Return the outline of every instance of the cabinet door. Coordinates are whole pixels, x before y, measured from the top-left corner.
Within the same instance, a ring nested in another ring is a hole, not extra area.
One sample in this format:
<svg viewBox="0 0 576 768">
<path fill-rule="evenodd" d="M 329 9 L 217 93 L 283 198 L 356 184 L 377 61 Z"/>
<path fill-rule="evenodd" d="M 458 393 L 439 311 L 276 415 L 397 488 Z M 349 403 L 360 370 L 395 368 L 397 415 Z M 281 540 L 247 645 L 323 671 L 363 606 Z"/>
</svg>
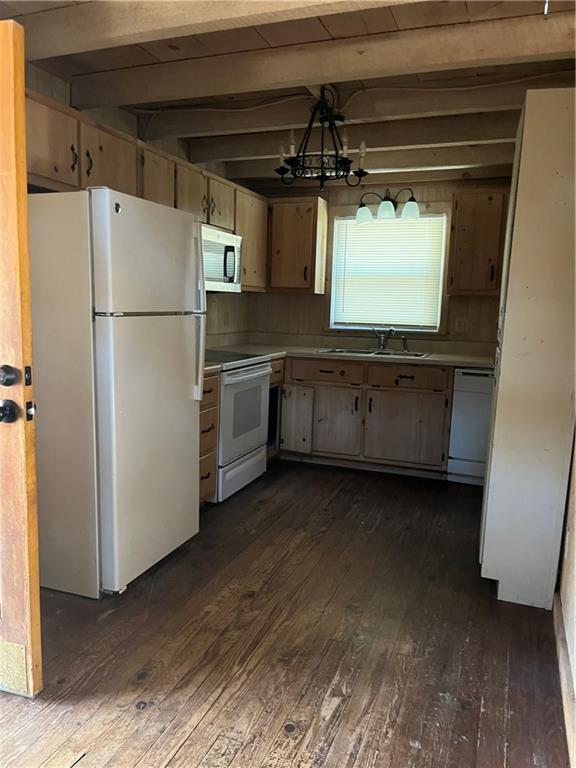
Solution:
<svg viewBox="0 0 576 768">
<path fill-rule="evenodd" d="M 312 450 L 316 452 L 354 456 L 360 455 L 362 439 L 362 390 L 344 387 L 315 387 Z"/>
<path fill-rule="evenodd" d="M 207 223 L 208 219 L 208 185 L 207 178 L 201 173 L 191 168 L 181 165 L 176 165 L 176 207 L 181 210 L 194 214 L 200 222 Z"/>
<path fill-rule="evenodd" d="M 28 173 L 73 186 L 79 186 L 79 159 L 78 122 L 75 118 L 30 99 L 26 99 L 27 167 Z"/>
<path fill-rule="evenodd" d="M 272 203 L 271 224 L 270 272 L 270 285 L 274 288 L 310 289 L 314 284 L 313 266 L 316 248 L 315 237 L 315 204 L 311 201 L 306 203 L 298 202 Z"/>
<path fill-rule="evenodd" d="M 364 452 L 365 458 L 371 458 L 409 464 L 420 464 L 430 466 L 441 466 L 445 459 L 445 429 L 448 400 L 444 394 L 401 391 L 392 391 L 380 392 L 369 390 L 366 394 Z"/>
<path fill-rule="evenodd" d="M 161 156 L 146 150 L 142 150 L 142 198 L 172 207 L 174 206 L 174 196 L 175 190 L 174 185 L 175 163 Z"/>
<path fill-rule="evenodd" d="M 210 177 L 208 183 L 210 211 L 209 214 L 209 220 L 212 225 L 231 230 L 235 230 L 235 188 L 230 185 Z"/>
<path fill-rule="evenodd" d="M 286 386 L 283 390 L 283 395 L 281 429 L 281 449 L 302 453 L 310 453 L 312 448 L 312 428 L 314 393 L 314 388 L 300 386 Z"/>
<path fill-rule="evenodd" d="M 137 151 L 136 144 L 118 137 L 92 125 L 81 123 L 80 129 L 81 143 L 81 187 L 96 186 L 107 186 L 114 190 L 133 195 L 137 194 Z"/>
<path fill-rule="evenodd" d="M 265 290 L 267 277 L 267 265 L 266 261 L 267 251 L 268 202 L 237 189 L 236 194 L 236 233 L 242 237 L 241 255 L 242 265 L 242 290 Z"/>
<path fill-rule="evenodd" d="M 452 243 L 450 282 L 449 288 L 451 293 L 460 294 L 494 293 L 498 290 L 501 270 L 502 241 L 506 193 L 465 193 L 454 195 L 454 229 Z"/>
</svg>

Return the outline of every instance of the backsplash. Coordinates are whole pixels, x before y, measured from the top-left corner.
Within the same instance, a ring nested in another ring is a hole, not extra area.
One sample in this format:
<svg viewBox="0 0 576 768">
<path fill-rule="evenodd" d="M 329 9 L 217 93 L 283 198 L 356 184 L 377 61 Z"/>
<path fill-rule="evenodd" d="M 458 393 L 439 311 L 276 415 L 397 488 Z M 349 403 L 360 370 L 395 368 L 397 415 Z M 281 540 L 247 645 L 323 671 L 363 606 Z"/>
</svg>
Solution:
<svg viewBox="0 0 576 768">
<path fill-rule="evenodd" d="M 247 294 L 219 293 L 207 293 L 207 314 L 206 347 L 215 347 L 249 342 L 249 307 L 251 296 Z"/>
</svg>

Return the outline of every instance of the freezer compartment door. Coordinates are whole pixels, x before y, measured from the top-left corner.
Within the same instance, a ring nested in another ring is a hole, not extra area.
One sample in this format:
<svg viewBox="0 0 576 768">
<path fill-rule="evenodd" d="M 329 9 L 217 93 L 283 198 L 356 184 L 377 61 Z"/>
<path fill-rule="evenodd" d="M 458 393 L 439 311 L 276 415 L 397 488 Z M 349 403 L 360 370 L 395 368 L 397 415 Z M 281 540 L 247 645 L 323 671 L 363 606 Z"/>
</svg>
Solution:
<svg viewBox="0 0 576 768">
<path fill-rule="evenodd" d="M 101 562 L 102 589 L 120 592 L 135 578 L 199 531 L 199 403 L 194 397 L 196 382 L 196 341 L 198 316 L 96 317 L 95 322 Z"/>
<path fill-rule="evenodd" d="M 103 188 L 90 189 L 94 282 L 94 308 L 97 313 L 136 313 L 205 312 L 205 296 L 200 224 L 188 213 Z"/>
</svg>

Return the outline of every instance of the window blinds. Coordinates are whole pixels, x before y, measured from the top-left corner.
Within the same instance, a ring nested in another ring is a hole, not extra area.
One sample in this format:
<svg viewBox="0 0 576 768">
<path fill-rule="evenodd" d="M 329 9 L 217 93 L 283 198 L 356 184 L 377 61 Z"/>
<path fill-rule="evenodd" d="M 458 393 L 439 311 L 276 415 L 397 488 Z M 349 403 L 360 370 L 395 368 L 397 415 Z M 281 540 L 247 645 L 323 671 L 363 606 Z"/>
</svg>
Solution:
<svg viewBox="0 0 576 768">
<path fill-rule="evenodd" d="M 334 225 L 331 307 L 331 327 L 344 328 L 379 326 L 418 330 L 437 331 L 440 323 L 447 218 L 445 214 L 423 216 L 415 220 L 397 218 L 357 224 L 354 218 L 335 218 Z"/>
</svg>

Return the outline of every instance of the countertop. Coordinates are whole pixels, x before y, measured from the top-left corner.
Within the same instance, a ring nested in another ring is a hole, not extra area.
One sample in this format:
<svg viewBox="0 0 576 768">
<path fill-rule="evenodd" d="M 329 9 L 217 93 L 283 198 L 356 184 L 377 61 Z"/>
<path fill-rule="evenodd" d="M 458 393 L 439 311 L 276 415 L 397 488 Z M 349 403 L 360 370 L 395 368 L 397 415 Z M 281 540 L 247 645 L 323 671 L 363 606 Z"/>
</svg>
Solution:
<svg viewBox="0 0 576 768">
<path fill-rule="evenodd" d="M 220 372 L 222 367 L 220 364 L 206 363 L 204 367 L 204 376 L 212 375 Z"/>
<path fill-rule="evenodd" d="M 408 357 L 401 355 L 395 355 L 376 357 L 370 355 L 337 353 L 320 353 L 318 347 L 261 345 L 257 344 L 245 344 L 222 347 L 221 350 L 270 355 L 273 360 L 284 357 L 303 357 L 344 360 L 357 360 L 361 362 L 401 362 L 405 364 L 432 365 L 443 365 L 455 367 L 474 368 L 493 368 L 494 360 L 489 357 L 471 356 L 441 353 L 431 353 L 424 357 Z"/>
</svg>

